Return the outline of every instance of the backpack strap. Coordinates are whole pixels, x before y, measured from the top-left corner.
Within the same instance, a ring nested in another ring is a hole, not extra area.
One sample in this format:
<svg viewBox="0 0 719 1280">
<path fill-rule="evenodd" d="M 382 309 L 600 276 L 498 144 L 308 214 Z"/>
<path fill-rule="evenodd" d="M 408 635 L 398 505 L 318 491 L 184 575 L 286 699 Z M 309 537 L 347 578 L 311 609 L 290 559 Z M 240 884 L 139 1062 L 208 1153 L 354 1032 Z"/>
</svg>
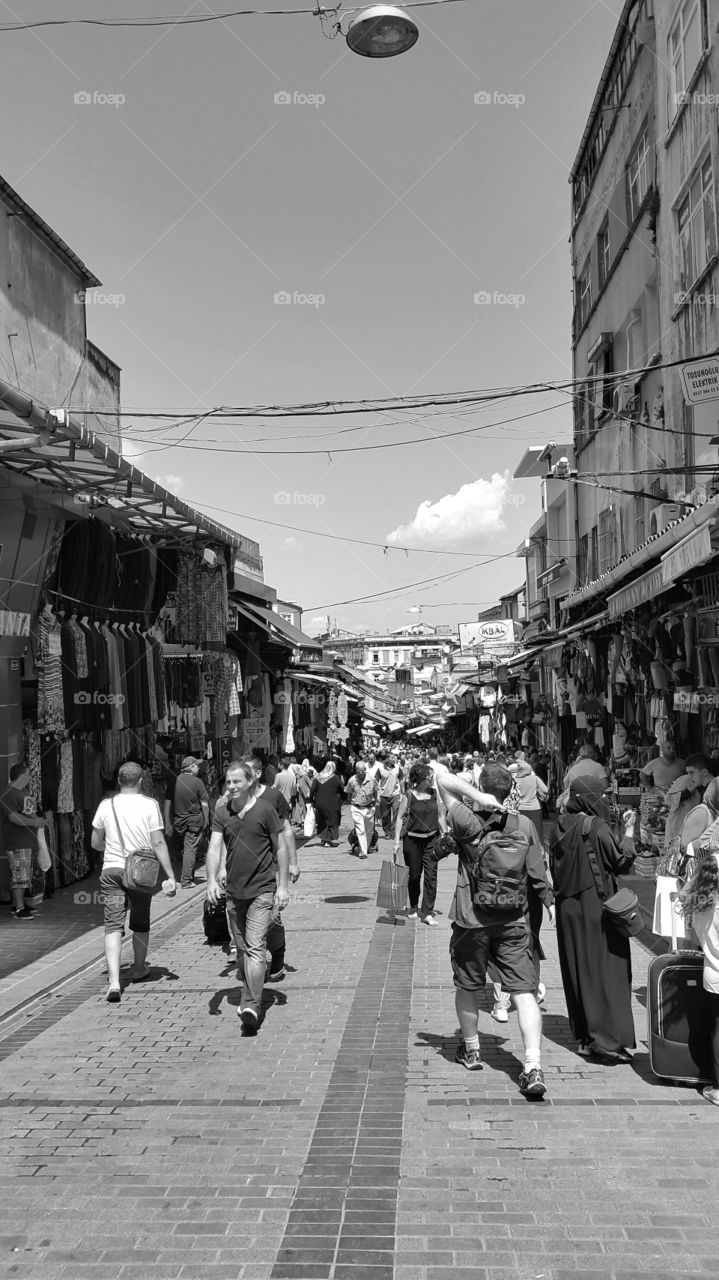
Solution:
<svg viewBox="0 0 719 1280">
<path fill-rule="evenodd" d="M 582 834 L 585 840 L 585 847 L 600 901 L 604 903 L 608 897 L 594 846 L 591 839 L 596 819 L 586 814 L 582 826 Z"/>
<path fill-rule="evenodd" d="M 119 822 L 114 803 L 114 796 L 111 799 L 111 806 L 120 845 L 123 854 L 126 858 L 126 850 Z"/>
</svg>

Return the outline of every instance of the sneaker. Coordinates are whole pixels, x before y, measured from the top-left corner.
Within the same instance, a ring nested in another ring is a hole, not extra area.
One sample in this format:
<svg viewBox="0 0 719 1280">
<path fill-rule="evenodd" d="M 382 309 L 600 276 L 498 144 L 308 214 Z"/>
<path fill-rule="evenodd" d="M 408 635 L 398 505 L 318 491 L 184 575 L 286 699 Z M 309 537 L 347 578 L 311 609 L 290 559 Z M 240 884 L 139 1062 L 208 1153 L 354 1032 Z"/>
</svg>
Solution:
<svg viewBox="0 0 719 1280">
<path fill-rule="evenodd" d="M 368 858 L 368 854 L 360 852 L 358 856 L 360 860 L 365 860 Z"/>
<path fill-rule="evenodd" d="M 509 1019 L 510 998 L 507 994 L 502 993 L 499 998 L 494 1003 L 491 1014 L 494 1020 L 500 1023 L 507 1023 Z"/>
<path fill-rule="evenodd" d="M 418 910 L 410 908 L 407 912 L 407 919 L 418 919 Z"/>
<path fill-rule="evenodd" d="M 256 1032 L 259 1021 L 257 1013 L 252 1008 L 240 1008 L 237 1013 L 242 1022 L 243 1026 L 247 1031 Z"/>
<path fill-rule="evenodd" d="M 428 914 L 424 916 L 424 924 L 431 926 L 437 926 L 438 922 L 435 918 L 432 913 L 428 913 Z"/>
<path fill-rule="evenodd" d="M 274 971 L 270 970 L 266 980 L 269 982 L 280 982 L 286 977 L 286 971 L 284 966 Z"/>
<path fill-rule="evenodd" d="M 540 1006 L 545 1002 L 546 992 L 546 988 L 544 984 L 540 982 L 538 985 L 537 994 L 536 996 L 537 1002 Z"/>
<path fill-rule="evenodd" d="M 719 1106 L 719 1088 L 708 1086 L 702 1090 L 702 1095 L 706 1101 L 715 1105 Z"/>
<path fill-rule="evenodd" d="M 540 1098 L 544 1096 L 547 1091 L 547 1088 L 541 1068 L 534 1068 L 530 1071 L 521 1073 L 519 1079 L 519 1087 L 520 1091 L 524 1096 L 536 1098 Z"/>
<path fill-rule="evenodd" d="M 465 1042 L 461 1041 L 457 1049 L 455 1056 L 455 1062 L 462 1065 L 466 1069 L 472 1071 L 483 1070 L 483 1065 L 479 1051 L 467 1049 Z"/>
<path fill-rule="evenodd" d="M 25 907 L 18 909 L 13 909 L 11 913 L 13 919 L 20 921 L 27 921 L 34 920 L 36 917 L 34 911 L 27 907 Z"/>
</svg>

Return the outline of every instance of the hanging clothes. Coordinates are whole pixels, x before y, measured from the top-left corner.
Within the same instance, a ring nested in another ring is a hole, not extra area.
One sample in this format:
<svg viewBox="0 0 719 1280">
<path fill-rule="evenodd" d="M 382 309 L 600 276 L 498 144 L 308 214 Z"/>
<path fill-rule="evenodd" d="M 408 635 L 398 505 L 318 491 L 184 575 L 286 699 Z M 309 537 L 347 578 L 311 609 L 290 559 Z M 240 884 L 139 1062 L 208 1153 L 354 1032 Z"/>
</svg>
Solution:
<svg viewBox="0 0 719 1280">
<path fill-rule="evenodd" d="M 61 626 L 59 620 L 45 608 L 40 614 L 37 622 L 38 650 L 36 657 L 36 665 L 38 676 L 38 728 L 41 733 L 47 734 L 65 731 L 65 722 L 63 694 Z"/>
</svg>

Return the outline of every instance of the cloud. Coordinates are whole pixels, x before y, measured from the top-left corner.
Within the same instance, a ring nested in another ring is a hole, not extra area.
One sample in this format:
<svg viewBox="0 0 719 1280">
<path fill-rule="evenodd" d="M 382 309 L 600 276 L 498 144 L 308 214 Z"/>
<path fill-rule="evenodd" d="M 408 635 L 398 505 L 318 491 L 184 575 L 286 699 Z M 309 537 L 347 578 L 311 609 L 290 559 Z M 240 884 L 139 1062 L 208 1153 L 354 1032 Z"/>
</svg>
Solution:
<svg viewBox="0 0 719 1280">
<path fill-rule="evenodd" d="M 184 486 L 184 481 L 182 477 L 172 473 L 162 475 L 158 475 L 154 477 L 157 483 L 169 491 L 176 493 L 180 492 Z"/>
<path fill-rule="evenodd" d="M 510 476 L 506 470 L 503 474 L 494 473 L 489 480 L 481 478 L 462 486 L 456 493 L 443 496 L 435 502 L 426 499 L 419 506 L 414 517 L 409 523 L 399 526 L 386 536 L 387 545 L 401 544 L 421 548 L 425 546 L 437 547 L 443 543 L 459 544 L 476 542 L 479 537 L 490 538 L 505 528 L 502 515 L 509 496 Z"/>
</svg>

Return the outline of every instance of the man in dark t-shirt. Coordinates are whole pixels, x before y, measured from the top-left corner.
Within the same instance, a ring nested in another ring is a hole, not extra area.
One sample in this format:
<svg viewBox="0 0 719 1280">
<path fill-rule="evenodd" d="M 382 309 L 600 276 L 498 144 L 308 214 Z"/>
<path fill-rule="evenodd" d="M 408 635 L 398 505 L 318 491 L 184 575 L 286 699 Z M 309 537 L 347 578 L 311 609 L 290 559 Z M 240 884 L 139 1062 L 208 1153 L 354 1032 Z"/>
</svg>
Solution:
<svg viewBox="0 0 719 1280">
<path fill-rule="evenodd" d="M 199 777 L 199 761 L 193 757 L 186 757 L 182 762 L 182 771 L 175 781 L 173 803 L 173 817 L 174 829 L 182 841 L 182 862 L 181 887 L 186 888 L 194 885 L 194 874 L 200 840 L 205 829 L 209 824 L 209 797 L 204 784 Z"/>
<path fill-rule="evenodd" d="M 226 798 L 216 806 L 207 858 L 207 899 L 215 906 L 222 893 L 220 871 L 224 841 L 226 848 L 225 890 L 227 895 L 229 924 L 237 947 L 238 974 L 241 984 L 239 1015 L 246 1030 L 253 1034 L 259 1026 L 266 965 L 267 941 L 274 909 L 281 912 L 289 903 L 289 858 L 286 846 L 279 838 L 283 825 L 274 807 L 265 800 L 252 795 L 255 781 L 253 769 L 243 761 L 230 764 L 226 777 Z"/>
</svg>

